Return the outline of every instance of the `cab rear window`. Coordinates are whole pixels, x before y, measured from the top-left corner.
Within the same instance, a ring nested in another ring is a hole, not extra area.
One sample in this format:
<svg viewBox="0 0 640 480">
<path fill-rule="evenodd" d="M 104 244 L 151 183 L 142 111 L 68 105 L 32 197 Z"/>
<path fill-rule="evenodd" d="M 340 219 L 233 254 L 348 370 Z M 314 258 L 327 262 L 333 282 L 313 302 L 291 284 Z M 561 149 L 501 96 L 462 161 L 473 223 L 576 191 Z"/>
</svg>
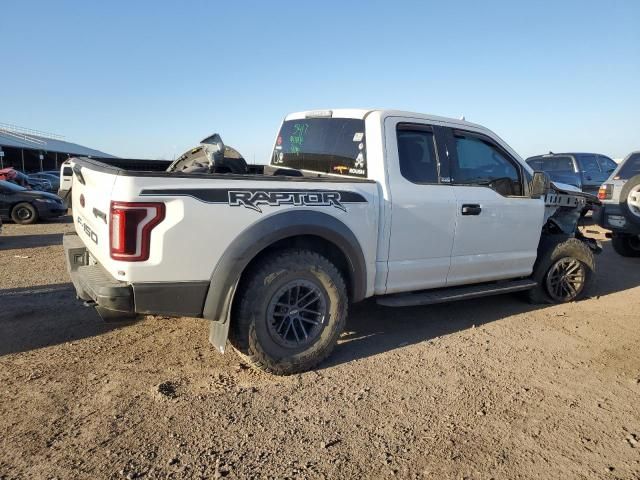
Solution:
<svg viewBox="0 0 640 480">
<path fill-rule="evenodd" d="M 337 118 L 309 118 L 305 119 L 284 121 L 276 141 L 271 163 L 275 167 L 283 167 L 318 172 L 363 177 L 367 177 L 366 153 L 364 131 L 364 121 L 359 119 Z"/>
<path fill-rule="evenodd" d="M 554 156 L 552 157 L 543 157 L 541 169 L 548 172 L 557 171 L 574 172 L 574 166 L 572 158 L 568 156 Z"/>
</svg>

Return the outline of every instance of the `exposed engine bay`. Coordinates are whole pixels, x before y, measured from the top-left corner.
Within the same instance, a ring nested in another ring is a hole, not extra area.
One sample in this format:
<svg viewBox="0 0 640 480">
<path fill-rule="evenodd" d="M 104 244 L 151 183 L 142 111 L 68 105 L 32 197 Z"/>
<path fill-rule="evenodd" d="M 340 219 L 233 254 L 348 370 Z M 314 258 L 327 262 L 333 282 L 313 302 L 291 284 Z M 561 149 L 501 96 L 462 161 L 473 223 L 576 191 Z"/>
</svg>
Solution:
<svg viewBox="0 0 640 480">
<path fill-rule="evenodd" d="M 545 222 L 543 226 L 543 234 L 558 234 L 573 235 L 586 243 L 595 252 L 601 251 L 601 246 L 596 240 L 583 236 L 578 227 L 581 218 L 585 216 L 588 211 L 592 210 L 594 205 L 599 205 L 600 201 L 593 195 L 569 188 L 562 188 L 551 181 L 545 197 Z"/>
</svg>

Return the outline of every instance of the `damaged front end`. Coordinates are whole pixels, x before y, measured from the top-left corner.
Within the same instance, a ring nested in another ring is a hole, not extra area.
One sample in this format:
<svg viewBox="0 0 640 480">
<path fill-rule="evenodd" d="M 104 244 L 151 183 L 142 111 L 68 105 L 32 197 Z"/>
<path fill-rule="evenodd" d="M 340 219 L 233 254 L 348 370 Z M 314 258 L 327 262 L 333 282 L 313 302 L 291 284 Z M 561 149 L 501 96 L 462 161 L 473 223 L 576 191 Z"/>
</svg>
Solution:
<svg viewBox="0 0 640 480">
<path fill-rule="evenodd" d="M 562 234 L 575 237 L 583 242 L 595 253 L 599 253 L 603 250 L 599 242 L 595 239 L 584 236 L 578 227 L 580 223 L 581 219 L 585 218 L 586 213 L 592 210 L 594 206 L 600 205 L 600 201 L 594 196 L 575 189 L 569 186 L 559 185 L 551 182 L 545 196 L 545 217 L 542 231 L 542 235 L 555 235 Z"/>
</svg>

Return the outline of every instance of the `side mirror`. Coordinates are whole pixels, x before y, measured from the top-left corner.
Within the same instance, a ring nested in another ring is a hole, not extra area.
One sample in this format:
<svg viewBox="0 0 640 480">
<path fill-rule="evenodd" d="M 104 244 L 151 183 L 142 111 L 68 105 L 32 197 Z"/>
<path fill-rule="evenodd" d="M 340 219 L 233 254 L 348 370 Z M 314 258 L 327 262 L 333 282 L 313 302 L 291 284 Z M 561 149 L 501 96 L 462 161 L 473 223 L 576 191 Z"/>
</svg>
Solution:
<svg viewBox="0 0 640 480">
<path fill-rule="evenodd" d="M 541 171 L 534 171 L 532 180 L 531 180 L 529 188 L 531 198 L 540 198 L 547 194 L 550 184 L 550 180 L 548 176 L 545 172 Z"/>
</svg>

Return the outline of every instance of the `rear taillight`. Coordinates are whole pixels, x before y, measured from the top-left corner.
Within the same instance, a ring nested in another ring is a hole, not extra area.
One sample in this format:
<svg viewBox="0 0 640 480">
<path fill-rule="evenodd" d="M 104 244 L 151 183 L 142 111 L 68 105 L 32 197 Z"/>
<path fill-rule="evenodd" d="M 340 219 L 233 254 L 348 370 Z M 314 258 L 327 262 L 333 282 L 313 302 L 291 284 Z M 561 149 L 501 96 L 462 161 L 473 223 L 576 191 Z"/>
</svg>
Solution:
<svg viewBox="0 0 640 480">
<path fill-rule="evenodd" d="M 111 202 L 110 211 L 110 253 L 112 259 L 127 261 L 144 261 L 149 258 L 150 250 L 150 241 L 151 231 L 165 218 L 165 204 L 159 203 Z"/>
<path fill-rule="evenodd" d="M 603 184 L 599 189 L 598 194 L 598 196 L 597 194 L 599 200 L 607 200 L 612 198 L 613 189 L 613 185 L 611 184 Z"/>
</svg>

